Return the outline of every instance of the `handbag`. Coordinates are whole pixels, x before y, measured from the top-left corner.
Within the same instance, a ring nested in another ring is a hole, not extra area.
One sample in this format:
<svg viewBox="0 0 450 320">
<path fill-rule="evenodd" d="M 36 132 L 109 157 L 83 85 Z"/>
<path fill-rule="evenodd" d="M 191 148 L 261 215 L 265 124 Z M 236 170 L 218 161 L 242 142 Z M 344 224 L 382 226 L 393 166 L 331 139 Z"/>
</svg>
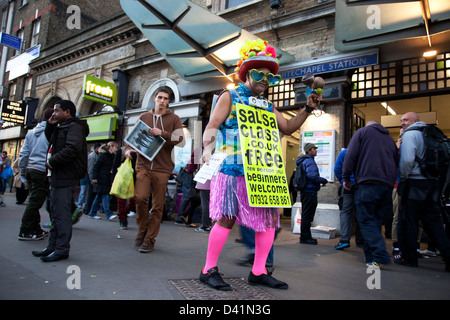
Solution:
<svg viewBox="0 0 450 320">
<path fill-rule="evenodd" d="M 127 158 L 121 165 L 118 170 L 114 178 L 110 192 L 110 194 L 122 199 L 129 199 L 134 197 L 134 180 L 133 176 L 134 170 L 132 166 L 131 159 Z"/>
<path fill-rule="evenodd" d="M 12 170 L 11 166 L 10 166 L 6 164 L 5 167 L 6 167 L 1 174 L 1 178 L 5 179 L 5 180 L 10 178 L 13 174 L 13 170 Z"/>
</svg>

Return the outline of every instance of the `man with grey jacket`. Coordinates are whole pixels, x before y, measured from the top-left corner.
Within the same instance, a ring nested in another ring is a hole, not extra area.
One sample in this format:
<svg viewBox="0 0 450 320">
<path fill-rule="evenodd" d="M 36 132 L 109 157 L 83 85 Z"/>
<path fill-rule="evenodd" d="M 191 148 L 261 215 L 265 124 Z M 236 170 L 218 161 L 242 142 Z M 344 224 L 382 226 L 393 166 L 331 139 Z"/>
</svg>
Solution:
<svg viewBox="0 0 450 320">
<path fill-rule="evenodd" d="M 419 120 L 417 114 L 410 112 L 402 116 L 402 127 L 406 128 L 402 137 L 399 166 L 400 176 L 400 184 L 398 188 L 398 192 L 401 199 L 399 211 L 399 219 L 398 230 L 399 244 L 401 252 L 401 259 L 396 259 L 394 263 L 414 267 L 418 267 L 417 236 L 419 228 L 419 219 L 421 220 L 424 230 L 436 245 L 440 252 L 446 263 L 446 271 L 450 271 L 450 242 L 446 235 L 443 225 L 439 203 L 439 188 L 438 181 L 426 178 L 422 173 L 416 159 L 421 159 L 425 151 L 425 147 L 423 135 L 420 129 L 426 127 L 425 123 Z M 404 118 L 410 122 L 404 125 Z"/>
<path fill-rule="evenodd" d="M 40 228 L 40 216 L 39 211 L 46 199 L 49 192 L 49 185 L 47 177 L 47 171 L 45 166 L 49 142 L 45 135 L 45 130 L 47 122 L 54 110 L 50 108 L 44 111 L 41 122 L 31 131 L 27 133 L 20 155 L 19 165 L 21 177 L 26 179 L 26 184 L 29 189 L 29 196 L 27 205 L 24 212 L 18 238 L 20 240 L 41 240 L 49 234 Z"/>
<path fill-rule="evenodd" d="M 88 215 L 91 209 L 92 204 L 95 197 L 95 195 L 93 191 L 93 186 L 91 180 L 93 176 L 93 168 L 97 160 L 99 151 L 98 150 L 100 146 L 100 143 L 95 143 L 93 150 L 88 156 L 88 165 L 87 163 L 88 178 L 86 194 L 86 200 L 85 205 L 83 210 L 84 214 Z"/>
</svg>

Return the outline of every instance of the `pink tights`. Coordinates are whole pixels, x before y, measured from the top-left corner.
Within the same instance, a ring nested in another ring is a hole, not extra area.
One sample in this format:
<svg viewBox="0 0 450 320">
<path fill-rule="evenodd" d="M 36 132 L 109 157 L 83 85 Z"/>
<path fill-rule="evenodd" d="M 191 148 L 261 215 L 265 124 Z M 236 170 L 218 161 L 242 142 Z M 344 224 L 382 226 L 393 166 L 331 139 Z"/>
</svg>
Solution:
<svg viewBox="0 0 450 320">
<path fill-rule="evenodd" d="M 256 232 L 255 237 L 255 256 L 252 271 L 254 275 L 260 275 L 266 272 L 265 266 L 268 254 L 273 244 L 275 233 L 275 228 L 267 228 L 265 232 Z M 205 265 L 203 271 L 205 273 L 210 269 L 217 266 L 217 262 L 220 254 L 225 244 L 230 231 L 231 230 L 220 226 L 216 223 L 210 232 Z"/>
</svg>

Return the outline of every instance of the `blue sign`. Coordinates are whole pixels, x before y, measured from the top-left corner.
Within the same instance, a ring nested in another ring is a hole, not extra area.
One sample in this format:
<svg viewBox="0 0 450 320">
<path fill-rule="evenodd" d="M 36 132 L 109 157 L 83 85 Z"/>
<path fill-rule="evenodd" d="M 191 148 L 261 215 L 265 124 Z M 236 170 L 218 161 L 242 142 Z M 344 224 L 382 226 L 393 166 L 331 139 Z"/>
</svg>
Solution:
<svg viewBox="0 0 450 320">
<path fill-rule="evenodd" d="M 20 50 L 21 48 L 22 39 L 8 34 L 3 32 L 1 32 L 0 37 L 0 44 L 5 45 L 12 48 L 16 50 Z"/>
<path fill-rule="evenodd" d="M 279 73 L 282 77 L 284 79 L 296 78 L 301 77 L 308 73 L 315 74 L 319 74 L 343 70 L 363 67 L 378 64 L 378 53 L 373 53 L 373 54 L 351 57 L 333 61 L 301 67 L 285 70 L 280 71 Z"/>
</svg>

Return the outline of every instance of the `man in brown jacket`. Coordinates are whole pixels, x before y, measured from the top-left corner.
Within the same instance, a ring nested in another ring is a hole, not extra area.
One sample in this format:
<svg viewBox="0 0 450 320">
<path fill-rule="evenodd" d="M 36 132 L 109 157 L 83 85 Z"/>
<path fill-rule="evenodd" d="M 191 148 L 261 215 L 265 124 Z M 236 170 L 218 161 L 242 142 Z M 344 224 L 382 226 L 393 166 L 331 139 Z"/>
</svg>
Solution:
<svg viewBox="0 0 450 320">
<path fill-rule="evenodd" d="M 154 246 L 155 240 L 159 232 L 168 181 L 171 174 L 174 168 L 174 164 L 171 154 L 175 145 L 183 146 L 184 142 L 184 138 L 182 126 L 180 118 L 168 109 L 168 105 L 171 93 L 169 89 L 162 87 L 156 90 L 153 98 L 156 106 L 151 110 L 142 114 L 139 119 L 152 128 L 150 135 L 163 137 L 166 141 L 161 149 L 152 161 L 138 153 L 136 164 L 135 198 L 136 204 L 136 220 L 138 227 L 138 233 L 135 242 L 136 246 L 140 246 L 139 251 L 145 253 L 152 251 Z M 131 152 L 137 152 L 128 145 L 125 150 L 125 156 L 131 159 Z M 152 206 L 150 218 L 148 211 L 148 199 L 152 192 Z"/>
</svg>

